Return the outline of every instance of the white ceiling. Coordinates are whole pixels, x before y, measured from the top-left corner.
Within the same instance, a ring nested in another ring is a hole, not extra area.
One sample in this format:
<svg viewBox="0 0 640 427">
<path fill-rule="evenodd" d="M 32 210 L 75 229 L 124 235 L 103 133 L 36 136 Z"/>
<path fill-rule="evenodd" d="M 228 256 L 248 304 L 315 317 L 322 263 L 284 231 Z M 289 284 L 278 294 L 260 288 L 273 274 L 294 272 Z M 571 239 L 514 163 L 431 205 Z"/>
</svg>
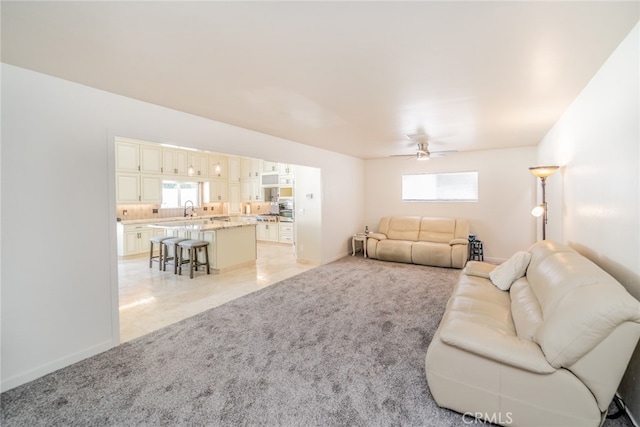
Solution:
<svg viewBox="0 0 640 427">
<path fill-rule="evenodd" d="M 362 158 L 370 158 L 414 152 L 414 145 L 402 135 L 425 131 L 432 139 L 431 150 L 471 150 L 536 145 L 640 18 L 638 2 L 547 1 L 509 2 L 363 2 L 237 2 L 55 2 L 2 1 L 2 61 L 115 93 L 295 141 Z"/>
</svg>

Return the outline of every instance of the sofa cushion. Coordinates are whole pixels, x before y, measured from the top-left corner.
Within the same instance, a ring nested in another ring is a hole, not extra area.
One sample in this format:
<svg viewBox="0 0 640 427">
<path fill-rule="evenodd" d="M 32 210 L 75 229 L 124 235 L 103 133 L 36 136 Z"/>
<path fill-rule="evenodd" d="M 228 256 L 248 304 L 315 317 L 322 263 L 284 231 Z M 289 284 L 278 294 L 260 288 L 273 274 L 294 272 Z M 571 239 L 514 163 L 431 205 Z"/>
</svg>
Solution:
<svg viewBox="0 0 640 427">
<path fill-rule="evenodd" d="M 386 233 L 388 239 L 398 240 L 417 241 L 418 239 L 421 217 L 391 217 L 388 222 L 388 229 Z"/>
<path fill-rule="evenodd" d="M 512 283 L 517 279 L 524 276 L 525 274 L 532 255 L 524 251 L 518 251 L 513 256 L 490 272 L 490 279 L 498 288 L 505 291 L 509 289 Z"/>
<path fill-rule="evenodd" d="M 438 218 L 428 218 L 426 217 L 421 219 L 419 226 L 419 234 L 417 240 L 438 243 L 448 243 L 455 238 L 456 219 Z"/>
<path fill-rule="evenodd" d="M 447 243 L 417 242 L 412 244 L 411 255 L 411 259 L 413 263 L 417 264 L 434 266 L 439 267 L 451 267 L 451 246 Z"/>
<path fill-rule="evenodd" d="M 517 334 L 521 338 L 529 340 L 533 340 L 536 332 L 542 323 L 542 311 L 525 276 L 516 280 L 512 285 L 509 292 L 511 299 L 511 310 L 513 319 Z"/>
<path fill-rule="evenodd" d="M 410 241 L 396 240 L 386 239 L 378 242 L 376 251 L 376 255 L 380 260 L 410 263 L 412 262 L 411 254 L 412 242 Z"/>
<path fill-rule="evenodd" d="M 536 331 L 534 339 L 541 347 L 549 363 L 558 368 L 570 366 L 601 342 L 618 326 L 627 321 L 640 322 L 640 304 L 612 277 L 592 262 L 572 249 L 557 243 L 544 241 L 531 248 L 532 258 L 527 274 L 527 278 L 540 307 L 544 321 Z"/>
</svg>

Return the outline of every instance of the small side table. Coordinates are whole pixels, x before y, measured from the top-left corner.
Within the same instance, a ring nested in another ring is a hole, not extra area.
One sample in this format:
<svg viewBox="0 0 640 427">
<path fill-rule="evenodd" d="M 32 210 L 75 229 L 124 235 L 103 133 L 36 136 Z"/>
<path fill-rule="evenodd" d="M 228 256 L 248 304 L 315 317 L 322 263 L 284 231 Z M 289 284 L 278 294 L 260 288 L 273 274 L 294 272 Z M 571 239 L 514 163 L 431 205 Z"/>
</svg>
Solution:
<svg viewBox="0 0 640 427">
<path fill-rule="evenodd" d="M 483 242 L 478 240 L 474 240 L 476 241 L 470 241 L 469 244 L 469 253 L 468 260 L 474 260 L 483 261 Z"/>
<path fill-rule="evenodd" d="M 367 235 L 363 233 L 357 233 L 352 236 L 352 256 L 355 256 L 356 250 L 356 242 L 362 242 L 362 246 L 363 250 L 364 258 L 367 258 Z"/>
</svg>

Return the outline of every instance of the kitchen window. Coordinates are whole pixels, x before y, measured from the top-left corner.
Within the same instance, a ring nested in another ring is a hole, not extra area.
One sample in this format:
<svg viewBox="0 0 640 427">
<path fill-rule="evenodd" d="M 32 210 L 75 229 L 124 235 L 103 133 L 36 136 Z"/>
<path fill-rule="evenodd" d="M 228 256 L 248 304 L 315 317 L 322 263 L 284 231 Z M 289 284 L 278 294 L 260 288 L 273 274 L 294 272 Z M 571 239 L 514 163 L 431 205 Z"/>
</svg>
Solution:
<svg viewBox="0 0 640 427">
<path fill-rule="evenodd" d="M 161 208 L 178 208 L 183 207 L 186 201 L 189 200 L 193 202 L 196 207 L 201 206 L 201 193 L 200 184 L 197 182 L 188 182 L 162 181 L 162 199 Z"/>
<path fill-rule="evenodd" d="M 478 201 L 478 171 L 472 172 L 440 173 L 420 174 L 402 175 L 402 201 Z"/>
</svg>

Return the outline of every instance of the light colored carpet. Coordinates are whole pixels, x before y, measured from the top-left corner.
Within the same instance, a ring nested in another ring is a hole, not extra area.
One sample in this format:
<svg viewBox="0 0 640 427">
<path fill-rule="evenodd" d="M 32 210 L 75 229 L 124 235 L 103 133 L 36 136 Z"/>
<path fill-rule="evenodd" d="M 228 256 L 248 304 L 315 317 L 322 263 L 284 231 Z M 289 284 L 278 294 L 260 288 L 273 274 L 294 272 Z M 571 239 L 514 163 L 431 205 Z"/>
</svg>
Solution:
<svg viewBox="0 0 640 427">
<path fill-rule="evenodd" d="M 468 426 L 461 415 L 437 406 L 430 395 L 424 373 L 424 356 L 460 270 L 434 268 L 347 257 L 338 261 L 306 272 L 138 339 L 2 394 L 2 426 L 45 426 L 207 425 L 326 426 Z"/>
</svg>

